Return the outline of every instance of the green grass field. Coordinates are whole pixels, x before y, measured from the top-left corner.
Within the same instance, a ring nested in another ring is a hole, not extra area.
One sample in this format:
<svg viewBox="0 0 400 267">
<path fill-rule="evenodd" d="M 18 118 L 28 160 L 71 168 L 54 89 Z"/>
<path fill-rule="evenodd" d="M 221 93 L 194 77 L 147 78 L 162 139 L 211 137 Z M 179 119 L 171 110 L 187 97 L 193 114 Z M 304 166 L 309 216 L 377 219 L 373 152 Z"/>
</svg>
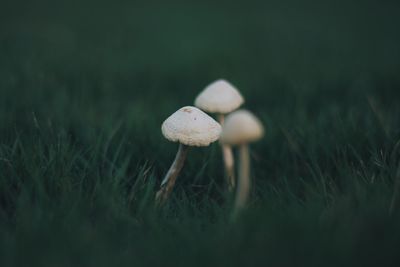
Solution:
<svg viewBox="0 0 400 267">
<path fill-rule="evenodd" d="M 0 6 L 0 266 L 371 266 L 400 266 L 400 198 L 392 201 L 397 178 L 400 184 L 400 35 L 398 31 L 400 6 L 393 1 L 335 2 L 294 1 L 214 2 L 189 3 L 185 2 L 140 3 L 95 1 L 61 1 L 57 4 L 49 1 L 6 1 Z M 265 124 L 265 138 L 251 146 L 253 188 L 249 207 L 235 222 L 231 220 L 232 195 L 226 194 L 220 150 L 217 142 L 208 148 L 192 149 L 169 202 L 163 210 L 154 210 L 154 194 L 175 156 L 177 145 L 164 139 L 160 130 L 161 123 L 180 107 L 193 104 L 194 98 L 207 84 L 218 78 L 228 79 L 240 89 L 246 99 L 245 108 L 252 110 Z"/>
</svg>

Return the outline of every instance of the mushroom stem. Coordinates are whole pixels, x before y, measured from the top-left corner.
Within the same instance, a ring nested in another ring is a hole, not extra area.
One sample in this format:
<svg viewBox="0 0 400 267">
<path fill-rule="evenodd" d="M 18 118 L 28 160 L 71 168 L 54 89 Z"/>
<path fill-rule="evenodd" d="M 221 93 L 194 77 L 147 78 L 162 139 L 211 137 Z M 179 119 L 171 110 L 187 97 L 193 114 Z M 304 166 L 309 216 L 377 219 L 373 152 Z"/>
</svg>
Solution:
<svg viewBox="0 0 400 267">
<path fill-rule="evenodd" d="M 234 163 L 234 159 L 232 149 L 230 145 L 223 144 L 221 145 L 222 151 L 224 164 L 226 177 L 229 192 L 233 190 L 235 186 L 235 180 Z M 219 114 L 218 119 L 221 125 L 223 125 L 225 118 L 224 114 Z"/>
<path fill-rule="evenodd" d="M 250 162 L 249 149 L 248 144 L 242 144 L 239 149 L 240 157 L 239 175 L 238 186 L 236 194 L 234 209 L 234 214 L 238 214 L 245 206 L 250 192 L 251 183 L 250 178 Z"/>
<path fill-rule="evenodd" d="M 190 147 L 180 143 L 179 148 L 173 163 L 172 164 L 161 184 L 159 191 L 156 194 L 156 205 L 160 206 L 164 204 L 168 198 L 172 191 L 178 175 L 181 170 L 183 166 L 188 152 L 189 148 Z"/>
</svg>

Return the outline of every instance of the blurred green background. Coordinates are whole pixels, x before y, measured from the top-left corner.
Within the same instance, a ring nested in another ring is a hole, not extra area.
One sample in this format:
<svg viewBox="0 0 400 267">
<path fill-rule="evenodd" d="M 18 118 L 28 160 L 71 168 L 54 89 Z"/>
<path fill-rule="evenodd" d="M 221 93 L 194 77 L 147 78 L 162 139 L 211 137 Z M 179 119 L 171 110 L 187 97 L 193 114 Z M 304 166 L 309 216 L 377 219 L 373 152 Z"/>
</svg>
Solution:
<svg viewBox="0 0 400 267">
<path fill-rule="evenodd" d="M 3 0 L 0 4 L 0 266 L 168 266 L 369 266 L 399 266 L 400 216 L 394 187 L 399 176 L 400 98 L 400 4 L 396 1 L 191 1 L 43 1 Z M 173 198 L 164 211 L 154 211 L 152 204 L 155 190 L 174 157 L 177 147 L 162 137 L 160 127 L 163 120 L 180 107 L 193 104 L 195 96 L 209 83 L 218 78 L 226 78 L 239 88 L 246 100 L 245 107 L 253 111 L 265 123 L 266 137 L 252 147 L 252 172 L 255 185 L 248 211 L 234 224 L 230 219 L 231 198 L 225 192 L 218 144 L 206 149 L 193 149 L 179 179 Z"/>
</svg>

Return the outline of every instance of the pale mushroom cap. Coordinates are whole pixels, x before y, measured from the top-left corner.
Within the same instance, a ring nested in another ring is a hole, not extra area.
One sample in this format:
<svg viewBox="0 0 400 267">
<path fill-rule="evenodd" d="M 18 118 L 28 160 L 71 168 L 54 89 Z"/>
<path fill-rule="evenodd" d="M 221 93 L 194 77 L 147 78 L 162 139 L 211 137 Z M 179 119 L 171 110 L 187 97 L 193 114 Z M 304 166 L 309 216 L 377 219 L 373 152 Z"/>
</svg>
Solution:
<svg viewBox="0 0 400 267">
<path fill-rule="evenodd" d="M 209 85 L 199 94 L 195 100 L 195 106 L 207 112 L 212 113 L 227 114 L 240 107 L 244 103 L 244 99 L 238 90 L 231 84 L 225 80 L 220 79 L 214 82 Z"/>
<path fill-rule="evenodd" d="M 174 113 L 163 122 L 161 129 L 164 136 L 167 139 L 174 142 L 179 142 L 185 145 L 192 146 L 207 146 L 211 143 L 219 139 L 222 130 L 220 124 L 208 115 L 196 107 L 187 106 L 180 109 Z"/>
<path fill-rule="evenodd" d="M 259 140 L 264 134 L 264 129 L 260 120 L 254 115 L 250 112 L 246 110 L 238 110 L 228 115 L 223 126 L 223 130 L 221 136 L 221 142 L 226 144 L 237 145 L 251 142 Z"/>
</svg>

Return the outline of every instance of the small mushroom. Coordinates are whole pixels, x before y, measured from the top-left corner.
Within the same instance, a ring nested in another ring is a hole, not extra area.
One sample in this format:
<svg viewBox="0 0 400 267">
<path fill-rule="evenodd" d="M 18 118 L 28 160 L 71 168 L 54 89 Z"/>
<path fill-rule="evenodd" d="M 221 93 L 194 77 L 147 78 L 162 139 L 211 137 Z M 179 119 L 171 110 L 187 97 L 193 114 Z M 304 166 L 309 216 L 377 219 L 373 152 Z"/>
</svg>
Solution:
<svg viewBox="0 0 400 267">
<path fill-rule="evenodd" d="M 224 124 L 221 136 L 221 143 L 228 144 L 235 146 L 239 146 L 240 159 L 239 168 L 239 177 L 234 206 L 234 214 L 236 214 L 245 207 L 249 194 L 251 186 L 250 173 L 250 168 L 249 143 L 259 140 L 264 134 L 264 130 L 262 124 L 258 118 L 250 112 L 246 110 L 239 110 L 228 115 Z"/>
<path fill-rule="evenodd" d="M 213 142 L 219 139 L 221 132 L 221 127 L 218 122 L 196 107 L 187 106 L 180 109 L 174 113 L 163 122 L 161 129 L 165 138 L 173 142 L 179 142 L 179 148 L 174 161 L 162 182 L 159 190 L 156 195 L 156 201 L 157 205 L 163 205 L 171 193 L 178 175 L 183 166 L 190 146 L 201 147 L 209 146 Z"/>
<path fill-rule="evenodd" d="M 226 114 L 230 113 L 238 108 L 244 103 L 244 99 L 238 90 L 231 84 L 225 80 L 220 79 L 214 82 L 209 85 L 199 94 L 195 100 L 195 106 L 209 113 L 216 113 L 220 124 L 223 125 Z M 235 186 L 234 163 L 234 159 L 231 146 L 227 144 L 223 144 L 221 145 L 225 169 L 227 181 L 228 189 L 231 191 Z"/>
</svg>

